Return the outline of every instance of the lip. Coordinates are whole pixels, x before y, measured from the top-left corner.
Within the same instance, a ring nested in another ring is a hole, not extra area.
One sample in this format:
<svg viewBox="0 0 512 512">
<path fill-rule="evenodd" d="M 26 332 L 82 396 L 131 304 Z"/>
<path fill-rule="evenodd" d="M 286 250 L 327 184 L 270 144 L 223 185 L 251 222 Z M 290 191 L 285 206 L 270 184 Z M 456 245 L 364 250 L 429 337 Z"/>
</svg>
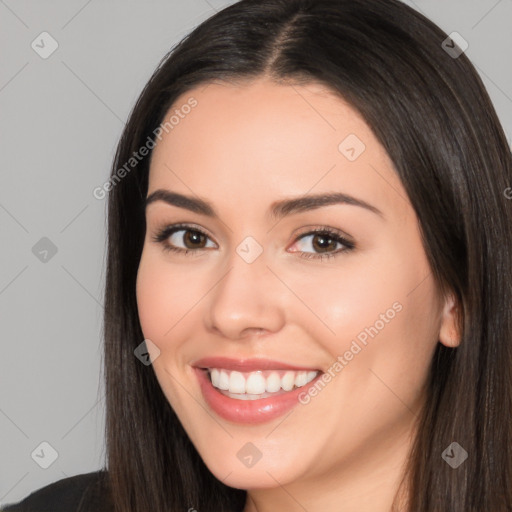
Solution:
<svg viewBox="0 0 512 512">
<path fill-rule="evenodd" d="M 211 410 L 224 419 L 237 424 L 259 424 L 267 422 L 277 418 L 285 414 L 299 404 L 299 395 L 304 392 L 307 392 L 323 374 L 321 371 L 313 380 L 306 385 L 301 387 L 274 397 L 269 397 L 253 400 L 237 400 L 224 395 L 212 385 L 206 369 L 198 367 L 192 367 L 198 379 L 201 390 L 204 398 Z M 282 364 L 278 367 L 265 369 L 274 369 L 283 368 Z M 217 362 L 211 367 L 217 367 Z"/>
<path fill-rule="evenodd" d="M 247 372 L 259 370 L 278 370 L 280 369 L 302 371 L 321 371 L 320 369 L 316 368 L 296 366 L 273 360 L 260 358 L 244 359 L 238 360 L 226 357 L 208 357 L 195 361 L 192 365 L 193 367 L 202 369 L 211 368 L 219 368 L 243 372 Z"/>
</svg>

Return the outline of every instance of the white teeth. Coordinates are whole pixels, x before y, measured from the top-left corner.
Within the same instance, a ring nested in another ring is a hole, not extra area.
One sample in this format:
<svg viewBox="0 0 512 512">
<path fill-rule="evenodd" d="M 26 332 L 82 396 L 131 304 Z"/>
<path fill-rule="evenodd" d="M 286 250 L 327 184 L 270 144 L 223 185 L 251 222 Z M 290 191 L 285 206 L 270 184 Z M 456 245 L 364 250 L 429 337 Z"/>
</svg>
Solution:
<svg viewBox="0 0 512 512">
<path fill-rule="evenodd" d="M 223 371 L 219 371 L 220 375 L 219 376 L 219 381 L 218 388 L 222 390 L 228 390 L 229 388 L 229 375 L 228 373 Z"/>
<path fill-rule="evenodd" d="M 318 375 L 319 371 L 257 371 L 245 373 L 215 368 L 209 369 L 212 385 L 216 388 L 228 392 L 228 394 L 245 395 L 240 399 L 257 399 L 259 394 L 267 396 L 268 393 L 275 393 L 281 390 L 286 391 L 290 391 L 296 387 L 300 387 L 304 386 L 310 382 Z"/>
<path fill-rule="evenodd" d="M 311 381 L 317 376 L 318 372 L 316 371 L 310 371 L 308 372 L 307 373 L 307 383 Z"/>
<path fill-rule="evenodd" d="M 289 371 L 288 372 L 287 371 L 283 377 L 282 376 L 281 386 L 285 391 L 289 391 L 294 388 L 295 380 L 295 372 Z"/>
<path fill-rule="evenodd" d="M 278 373 L 274 372 L 267 377 L 266 382 L 266 391 L 269 392 L 278 392 L 281 387 L 281 380 Z"/>
<path fill-rule="evenodd" d="M 219 389 L 224 390 L 229 390 L 229 375 L 225 372 L 223 372 L 218 369 L 213 368 L 210 373 L 211 379 L 213 386 Z"/>
<path fill-rule="evenodd" d="M 220 371 L 217 369 L 215 368 L 210 371 L 210 373 L 211 381 L 213 386 L 217 388 L 219 388 L 219 383 Z"/>
<path fill-rule="evenodd" d="M 295 379 L 295 385 L 298 387 L 300 387 L 308 383 L 308 376 L 307 372 L 298 372 L 298 373 Z M 315 374 L 316 376 L 316 372 L 314 372 Z"/>
<path fill-rule="evenodd" d="M 245 379 L 242 373 L 236 371 L 232 371 L 230 375 L 229 384 L 229 391 L 232 393 L 245 393 L 246 391 L 245 387 L 246 383 Z"/>
<path fill-rule="evenodd" d="M 266 390 L 266 380 L 261 374 L 253 372 L 249 376 L 246 381 L 246 387 L 245 392 L 249 394 L 263 394 Z"/>
</svg>

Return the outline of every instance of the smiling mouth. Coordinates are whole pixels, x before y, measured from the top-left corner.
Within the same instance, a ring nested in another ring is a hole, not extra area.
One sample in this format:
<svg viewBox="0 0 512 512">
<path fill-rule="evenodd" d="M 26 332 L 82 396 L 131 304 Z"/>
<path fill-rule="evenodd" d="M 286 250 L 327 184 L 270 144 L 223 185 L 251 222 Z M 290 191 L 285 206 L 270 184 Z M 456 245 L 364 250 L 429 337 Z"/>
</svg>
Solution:
<svg viewBox="0 0 512 512">
<path fill-rule="evenodd" d="M 256 400 L 265 398 L 278 396 L 307 385 L 321 373 L 319 370 L 300 371 L 296 370 L 259 370 L 247 372 L 243 372 L 221 368 L 202 368 L 206 371 L 212 386 L 225 396 L 235 399 L 242 400 Z"/>
</svg>

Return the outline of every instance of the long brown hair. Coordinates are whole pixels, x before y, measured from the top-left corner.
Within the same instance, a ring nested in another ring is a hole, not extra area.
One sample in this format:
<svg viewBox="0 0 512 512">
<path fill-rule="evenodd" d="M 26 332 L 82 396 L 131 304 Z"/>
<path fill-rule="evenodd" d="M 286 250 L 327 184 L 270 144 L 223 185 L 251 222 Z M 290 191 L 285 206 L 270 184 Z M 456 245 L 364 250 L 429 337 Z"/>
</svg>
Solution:
<svg viewBox="0 0 512 512">
<path fill-rule="evenodd" d="M 243 0 L 223 9 L 197 27 L 165 56 L 140 95 L 122 134 L 113 163 L 108 201 L 108 245 L 104 325 L 107 404 L 106 443 L 109 486 L 116 512 L 166 512 L 193 509 L 203 512 L 242 511 L 247 492 L 225 486 L 205 466 L 164 395 L 151 367 L 140 363 L 133 351 L 144 339 L 138 319 L 135 284 L 145 233 L 144 201 L 147 191 L 150 154 L 130 167 L 125 166 L 133 154 L 155 137 L 155 131 L 177 97 L 199 85 L 222 80 L 241 82 L 266 75 L 277 82 L 294 83 L 319 82 L 327 86 L 360 112 L 390 156 L 419 220 L 426 253 L 439 289 L 452 291 L 458 299 L 462 338 L 459 347 L 450 349 L 438 342 L 426 387 L 426 403 L 407 467 L 408 512 L 499 512 L 512 510 L 512 236 L 512 203 L 505 192 L 512 184 L 511 154 L 496 112 L 476 71 L 464 53 L 456 58 L 442 47 L 447 35 L 431 21 L 397 0 Z M 442 452 L 455 440 L 468 452 L 468 459 L 455 470 L 442 459 Z"/>
</svg>

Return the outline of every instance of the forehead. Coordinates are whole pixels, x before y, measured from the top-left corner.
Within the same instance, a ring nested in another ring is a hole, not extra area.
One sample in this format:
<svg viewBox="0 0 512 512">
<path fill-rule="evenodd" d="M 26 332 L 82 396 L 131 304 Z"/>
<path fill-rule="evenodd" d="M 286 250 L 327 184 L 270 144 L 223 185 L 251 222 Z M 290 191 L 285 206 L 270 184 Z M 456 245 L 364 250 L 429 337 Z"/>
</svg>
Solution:
<svg viewBox="0 0 512 512">
<path fill-rule="evenodd" d="M 314 193 L 339 191 L 358 196 L 382 210 L 392 208 L 407 209 L 407 196 L 387 154 L 359 113 L 337 95 L 320 84 L 294 85 L 280 85 L 265 79 L 243 84 L 213 83 L 201 86 L 185 93 L 179 97 L 166 115 L 163 122 L 172 118 L 153 151 L 149 180 L 149 193 L 159 188 L 165 188 L 188 194 L 192 193 L 219 202 L 229 200 L 246 207 L 251 203 L 258 203 L 262 208 L 277 198 Z"/>
</svg>

